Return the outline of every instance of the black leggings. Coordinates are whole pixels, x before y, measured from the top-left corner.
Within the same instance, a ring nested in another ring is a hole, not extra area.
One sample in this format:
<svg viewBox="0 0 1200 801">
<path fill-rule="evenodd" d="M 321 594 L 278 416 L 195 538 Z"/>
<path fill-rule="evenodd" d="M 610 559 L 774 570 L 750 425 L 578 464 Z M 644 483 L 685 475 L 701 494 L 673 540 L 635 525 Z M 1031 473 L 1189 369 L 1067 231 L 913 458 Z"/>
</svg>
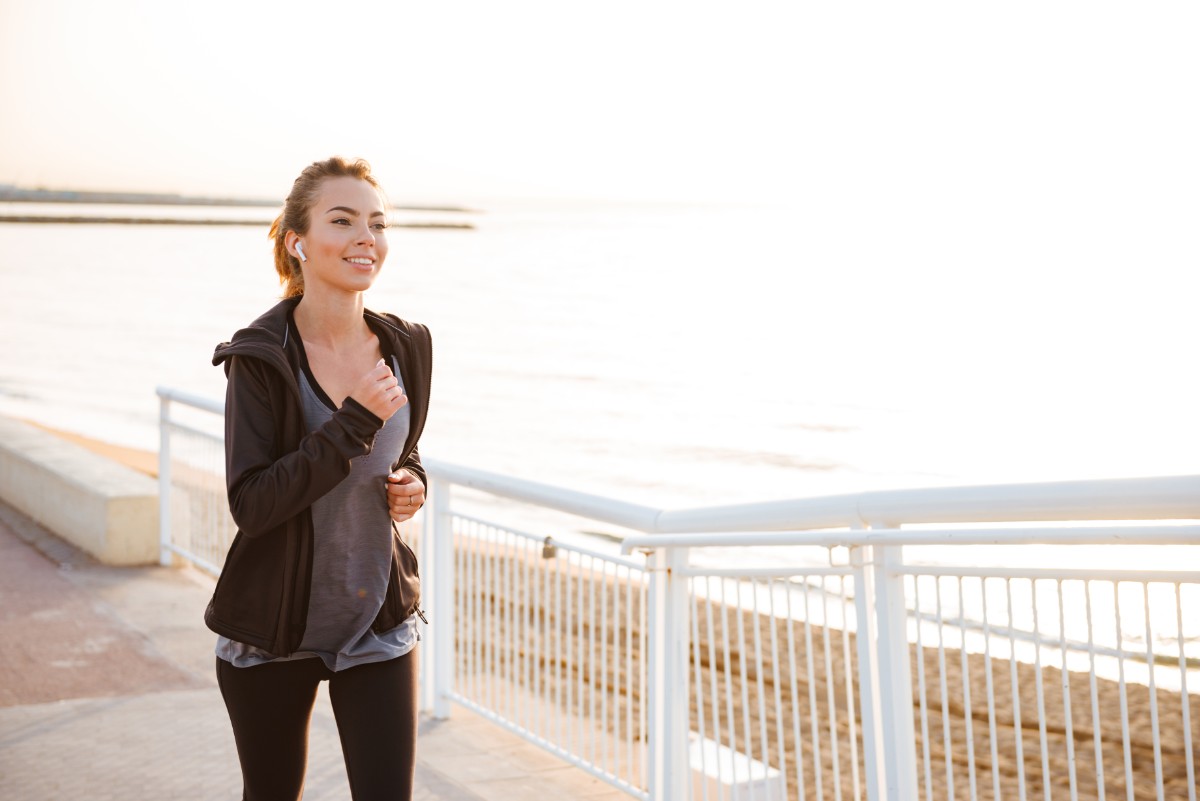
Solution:
<svg viewBox="0 0 1200 801">
<path fill-rule="evenodd" d="M 244 801 L 297 801 L 301 796 L 305 776 L 309 722 L 320 680 L 327 680 L 354 801 L 408 801 L 412 796 L 417 720 L 416 651 L 395 659 L 362 665 L 337 672 L 329 671 L 319 657 L 237 668 L 218 657 L 216 663 L 217 678 L 233 727 L 244 783 Z"/>
</svg>

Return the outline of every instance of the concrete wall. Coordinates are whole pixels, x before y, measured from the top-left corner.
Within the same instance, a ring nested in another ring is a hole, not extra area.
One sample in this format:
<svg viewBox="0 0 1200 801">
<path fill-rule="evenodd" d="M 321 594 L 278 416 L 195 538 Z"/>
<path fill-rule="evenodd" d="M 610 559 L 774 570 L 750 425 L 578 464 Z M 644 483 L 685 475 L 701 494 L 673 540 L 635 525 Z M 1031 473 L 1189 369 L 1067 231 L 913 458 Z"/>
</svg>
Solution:
<svg viewBox="0 0 1200 801">
<path fill-rule="evenodd" d="M 0 417 L 0 498 L 62 538 L 95 556 L 102 563 L 116 565 L 139 565 L 158 562 L 158 485 L 154 479 L 51 434 L 16 420 Z"/>
</svg>

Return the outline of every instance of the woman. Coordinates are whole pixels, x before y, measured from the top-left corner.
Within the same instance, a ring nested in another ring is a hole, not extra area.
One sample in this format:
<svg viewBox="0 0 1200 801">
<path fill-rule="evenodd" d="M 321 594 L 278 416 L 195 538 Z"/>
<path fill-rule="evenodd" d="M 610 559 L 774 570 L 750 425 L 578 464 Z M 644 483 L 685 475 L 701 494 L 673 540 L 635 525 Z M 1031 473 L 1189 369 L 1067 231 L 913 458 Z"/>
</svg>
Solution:
<svg viewBox="0 0 1200 801">
<path fill-rule="evenodd" d="M 415 756 L 417 617 L 421 617 L 416 558 L 388 522 L 409 520 L 424 504 L 426 478 L 416 449 L 427 411 L 431 366 L 430 338 L 426 327 L 364 309 L 363 294 L 377 278 L 387 255 L 385 203 L 366 162 L 333 158 L 310 165 L 298 178 L 270 232 L 285 299 L 216 349 L 213 364 L 223 364 L 227 374 L 226 427 L 227 488 L 231 512 L 238 529 L 204 619 L 217 634 L 217 677 L 234 730 L 247 801 L 299 799 L 303 788 L 309 720 L 319 682 L 327 680 L 354 800 L 410 798 Z"/>
</svg>

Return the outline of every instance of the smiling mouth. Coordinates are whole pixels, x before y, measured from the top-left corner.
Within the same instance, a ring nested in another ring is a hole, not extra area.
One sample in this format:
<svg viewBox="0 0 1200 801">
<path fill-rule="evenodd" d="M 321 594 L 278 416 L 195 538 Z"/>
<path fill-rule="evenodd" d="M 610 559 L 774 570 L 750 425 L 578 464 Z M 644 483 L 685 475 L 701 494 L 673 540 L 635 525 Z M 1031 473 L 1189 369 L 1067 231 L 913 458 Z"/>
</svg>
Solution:
<svg viewBox="0 0 1200 801">
<path fill-rule="evenodd" d="M 346 259 L 349 263 L 366 266 L 371 266 L 374 264 L 374 260 L 367 258 L 360 258 L 356 257 Z"/>
</svg>

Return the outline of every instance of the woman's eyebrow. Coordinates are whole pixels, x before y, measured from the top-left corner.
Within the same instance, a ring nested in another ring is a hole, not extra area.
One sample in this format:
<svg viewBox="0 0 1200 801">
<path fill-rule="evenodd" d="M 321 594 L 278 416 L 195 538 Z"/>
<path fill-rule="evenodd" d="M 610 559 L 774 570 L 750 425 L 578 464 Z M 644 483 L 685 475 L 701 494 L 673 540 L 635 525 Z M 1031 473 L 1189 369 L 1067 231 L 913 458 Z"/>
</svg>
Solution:
<svg viewBox="0 0 1200 801">
<path fill-rule="evenodd" d="M 347 213 L 357 217 L 360 213 L 355 209 L 343 206 L 336 206 L 326 210 L 326 214 L 337 211 Z M 387 216 L 382 210 L 377 210 L 370 214 L 371 217 L 382 216 Z"/>
</svg>

